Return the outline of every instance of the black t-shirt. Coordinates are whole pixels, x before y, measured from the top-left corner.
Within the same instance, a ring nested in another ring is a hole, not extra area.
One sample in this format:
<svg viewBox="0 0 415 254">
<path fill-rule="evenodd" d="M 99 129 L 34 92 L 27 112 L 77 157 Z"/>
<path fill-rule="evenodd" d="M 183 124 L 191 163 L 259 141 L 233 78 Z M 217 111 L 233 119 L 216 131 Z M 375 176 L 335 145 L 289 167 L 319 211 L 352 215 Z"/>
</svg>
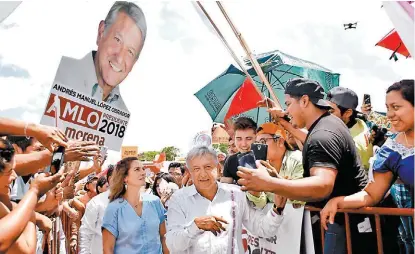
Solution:
<svg viewBox="0 0 415 254">
<path fill-rule="evenodd" d="M 238 166 L 239 166 L 238 157 L 239 152 L 237 153 L 232 155 L 227 158 L 224 164 L 223 176 L 225 177 L 229 177 L 233 178 L 235 182 L 237 182 L 239 178 L 239 176 L 237 176 Z"/>
<path fill-rule="evenodd" d="M 310 128 L 302 151 L 303 159 L 304 177 L 310 177 L 310 168 L 317 167 L 333 168 L 338 170 L 333 190 L 329 197 L 325 200 L 311 204 L 315 206 L 322 207 L 326 204 L 328 200 L 334 197 L 351 195 L 363 189 L 367 183 L 367 177 L 361 164 L 359 155 L 356 150 L 355 144 L 348 128 L 340 119 L 335 116 L 326 113 L 316 120 Z"/>
</svg>

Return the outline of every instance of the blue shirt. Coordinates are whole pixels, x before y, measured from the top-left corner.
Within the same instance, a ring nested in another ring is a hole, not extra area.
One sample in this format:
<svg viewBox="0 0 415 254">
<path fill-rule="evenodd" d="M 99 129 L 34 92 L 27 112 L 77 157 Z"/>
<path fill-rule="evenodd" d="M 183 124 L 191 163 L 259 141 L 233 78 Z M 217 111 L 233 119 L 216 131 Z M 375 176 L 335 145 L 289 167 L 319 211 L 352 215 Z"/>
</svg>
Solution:
<svg viewBox="0 0 415 254">
<path fill-rule="evenodd" d="M 391 171 L 395 177 L 399 177 L 405 185 L 408 185 L 412 190 L 414 186 L 414 148 L 408 148 L 397 142 L 393 139 L 389 138 L 384 144 L 378 151 L 376 155 L 373 167 L 374 172 L 384 172 Z"/>
<path fill-rule="evenodd" d="M 163 206 L 159 198 L 150 194 L 141 194 L 143 204 L 141 218 L 135 211 L 128 201 L 122 198 L 116 199 L 109 204 L 104 215 L 102 228 L 108 230 L 116 239 L 114 253 L 127 254 L 133 253 L 154 254 L 162 254 L 162 244 L 161 246 L 159 227 L 165 220 L 165 215 L 166 211 Z"/>
</svg>

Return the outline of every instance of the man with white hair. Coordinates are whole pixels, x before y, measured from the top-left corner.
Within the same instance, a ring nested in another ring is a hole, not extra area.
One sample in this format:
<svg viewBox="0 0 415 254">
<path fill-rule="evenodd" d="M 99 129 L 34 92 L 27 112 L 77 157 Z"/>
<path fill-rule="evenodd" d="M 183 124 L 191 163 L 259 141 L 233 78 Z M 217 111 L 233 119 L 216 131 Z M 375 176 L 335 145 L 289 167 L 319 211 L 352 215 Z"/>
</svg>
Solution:
<svg viewBox="0 0 415 254">
<path fill-rule="evenodd" d="M 276 196 L 273 209 L 266 213 L 251 206 L 248 202 L 245 195 L 238 186 L 231 184 L 216 182 L 218 161 L 216 151 L 203 145 L 193 148 L 187 155 L 186 162 L 194 184 L 176 191 L 171 197 L 167 217 L 167 224 L 166 243 L 170 252 L 183 254 L 188 253 L 196 254 L 211 253 L 244 253 L 242 242 L 242 227 L 245 227 L 259 236 L 267 238 L 276 235 L 283 218 L 282 214 L 287 199 Z M 257 170 L 265 170 L 263 167 Z"/>
<path fill-rule="evenodd" d="M 56 75 L 55 81 L 60 84 L 65 85 L 74 89 L 99 101 L 103 101 L 120 109 L 126 108 L 119 91 L 119 85 L 128 75 L 132 69 L 138 58 L 144 45 L 147 31 L 146 19 L 141 9 L 134 3 L 123 1 L 117 1 L 112 6 L 105 20 L 100 21 L 98 29 L 98 33 L 96 42 L 98 47 L 97 51 L 92 51 L 80 60 L 63 56 Z"/>
</svg>

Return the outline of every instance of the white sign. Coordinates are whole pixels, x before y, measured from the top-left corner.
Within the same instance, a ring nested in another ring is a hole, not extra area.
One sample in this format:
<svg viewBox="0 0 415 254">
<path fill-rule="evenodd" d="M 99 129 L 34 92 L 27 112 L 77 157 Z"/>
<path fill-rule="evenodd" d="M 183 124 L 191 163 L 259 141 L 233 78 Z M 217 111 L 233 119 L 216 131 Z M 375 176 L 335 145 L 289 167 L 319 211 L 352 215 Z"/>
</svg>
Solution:
<svg viewBox="0 0 415 254">
<path fill-rule="evenodd" d="M 205 146 L 210 147 L 212 144 L 212 138 L 210 134 L 206 131 L 202 131 L 202 132 L 197 133 L 193 139 L 191 145 L 191 149 L 192 147 L 201 146 Z"/>
<path fill-rule="evenodd" d="M 305 254 L 315 254 L 314 243 L 312 227 L 312 224 L 314 224 L 313 220 L 311 217 L 310 211 L 306 210 L 304 213 L 303 220 L 303 228 L 304 240 L 305 250 Z"/>
<path fill-rule="evenodd" d="M 304 210 L 304 206 L 297 208 L 293 208 L 292 204 L 286 204 L 284 211 L 284 218 L 276 236 L 269 238 L 264 238 L 252 235 L 248 230 L 247 235 L 247 239 L 248 249 L 245 254 L 299 254 L 300 250 L 302 222 Z M 273 204 L 269 203 L 265 209 L 272 209 Z"/>
<path fill-rule="evenodd" d="M 115 105 L 100 100 L 92 94 L 92 89 L 97 89 L 97 83 L 90 84 L 91 76 L 96 78 L 94 68 L 87 68 L 91 64 L 93 67 L 92 55 L 90 54 L 85 58 L 80 60 L 63 57 L 53 83 L 47 103 L 41 119 L 41 124 L 54 126 L 59 122 L 59 127 L 69 139 L 77 140 L 92 141 L 101 146 L 106 146 L 111 150 L 120 151 L 122 143 L 127 127 L 130 116 L 130 113 L 123 103 L 119 103 Z M 59 105 L 56 106 L 61 111 L 57 113 L 59 120 L 55 122 L 55 96 L 59 96 Z M 81 71 L 83 65 L 86 69 Z M 86 60 L 88 56 L 92 58 Z"/>
</svg>

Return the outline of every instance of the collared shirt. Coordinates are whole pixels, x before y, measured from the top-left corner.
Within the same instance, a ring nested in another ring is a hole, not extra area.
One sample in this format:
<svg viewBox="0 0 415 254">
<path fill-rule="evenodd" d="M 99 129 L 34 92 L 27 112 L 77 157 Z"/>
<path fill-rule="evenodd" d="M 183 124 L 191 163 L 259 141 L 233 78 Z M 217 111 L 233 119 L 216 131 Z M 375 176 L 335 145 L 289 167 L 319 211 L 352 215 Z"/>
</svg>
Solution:
<svg viewBox="0 0 415 254">
<path fill-rule="evenodd" d="M 141 196 L 143 203 L 141 216 L 138 216 L 134 209 L 127 200 L 120 198 L 110 202 L 105 212 L 102 227 L 110 232 L 116 239 L 114 250 L 114 254 L 134 254 L 138 253 L 153 254 L 162 254 L 162 249 L 160 233 L 160 226 L 165 220 L 165 210 L 159 198 L 153 195 L 142 193 Z"/>
<path fill-rule="evenodd" d="M 363 120 L 359 119 L 356 119 L 356 123 L 350 128 L 350 132 L 353 139 L 361 160 L 363 166 L 365 170 L 369 170 L 369 160 L 373 155 L 373 147 L 371 143 L 370 145 L 369 138 L 369 130 L 366 124 Z"/>
<path fill-rule="evenodd" d="M 245 195 L 238 186 L 224 183 L 218 183 L 218 189 L 216 194 L 212 201 L 205 198 L 198 193 L 194 185 L 180 189 L 174 193 L 170 199 L 169 208 L 167 215 L 168 220 L 167 225 L 166 243 L 170 253 L 185 254 L 223 254 L 221 253 L 237 254 L 244 253 L 244 249 L 242 243 L 242 225 L 257 235 L 264 237 L 270 237 L 276 234 L 284 216 L 275 214 L 272 209 L 266 213 L 265 211 L 255 209 L 248 202 Z M 229 223 L 225 225 L 226 230 L 216 236 L 209 231 L 205 232 L 197 227 L 194 221 L 195 218 L 208 215 L 221 217 Z"/>
<path fill-rule="evenodd" d="M 109 203 L 109 190 L 100 194 L 93 198 L 87 203 L 85 212 L 82 221 L 80 229 L 80 254 L 102 254 L 103 252 L 102 233 L 101 228 L 105 211 Z"/>
<path fill-rule="evenodd" d="M 103 101 L 103 90 L 98 84 L 97 76 L 95 68 L 94 57 L 95 51 L 90 51 L 86 56 L 81 59 L 75 59 L 63 56 L 56 75 L 56 81 L 61 84 L 69 87 L 74 89 L 79 92 L 87 96 L 90 96 L 98 101 Z M 119 85 L 112 90 L 106 99 L 105 103 L 122 110 L 126 112 L 127 109 L 121 96 L 120 92 Z"/>
<path fill-rule="evenodd" d="M 282 178 L 287 177 L 291 180 L 299 179 L 303 178 L 303 172 L 302 155 L 301 151 L 297 150 L 293 151 L 287 150 L 284 155 L 281 167 L 279 174 Z M 253 202 L 256 207 L 260 208 L 264 208 L 268 202 L 273 203 L 274 197 L 274 193 L 261 193 L 260 197 L 257 197 L 247 192 L 246 195 L 249 201 Z M 307 202 L 292 200 L 288 199 L 286 203 L 303 205 Z"/>
<path fill-rule="evenodd" d="M 413 147 L 409 148 L 399 143 L 394 139 L 388 138 L 387 140 L 377 153 L 375 156 L 373 167 L 373 171 L 383 173 L 388 171 L 392 172 L 395 178 L 399 177 L 403 183 L 413 190 L 414 186 L 414 157 L 415 151 Z"/>
</svg>

